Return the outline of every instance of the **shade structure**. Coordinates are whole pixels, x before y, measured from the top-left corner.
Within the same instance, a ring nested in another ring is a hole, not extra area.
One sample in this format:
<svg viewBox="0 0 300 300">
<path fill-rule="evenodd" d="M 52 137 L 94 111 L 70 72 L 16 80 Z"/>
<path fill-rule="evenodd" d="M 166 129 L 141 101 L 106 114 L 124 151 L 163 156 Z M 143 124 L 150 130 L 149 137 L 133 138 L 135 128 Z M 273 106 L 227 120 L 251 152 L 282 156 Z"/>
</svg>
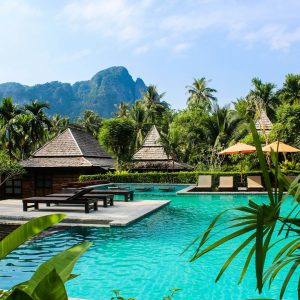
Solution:
<svg viewBox="0 0 300 300">
<path fill-rule="evenodd" d="M 251 153 L 256 152 L 256 148 L 255 147 L 244 143 L 238 142 L 238 143 L 218 153 L 221 154 L 234 154 Z"/>
<path fill-rule="evenodd" d="M 262 150 L 265 152 L 271 152 L 272 149 L 275 152 L 291 153 L 300 152 L 300 149 L 298 149 L 296 148 L 281 142 L 277 142 L 277 141 L 263 147 Z"/>
<path fill-rule="evenodd" d="M 256 152 L 256 148 L 255 147 L 244 143 L 238 142 L 238 143 L 218 153 L 221 154 L 240 154 L 251 153 Z M 242 174 L 243 170 L 243 165 L 241 161 L 241 183 L 243 178 Z"/>
</svg>

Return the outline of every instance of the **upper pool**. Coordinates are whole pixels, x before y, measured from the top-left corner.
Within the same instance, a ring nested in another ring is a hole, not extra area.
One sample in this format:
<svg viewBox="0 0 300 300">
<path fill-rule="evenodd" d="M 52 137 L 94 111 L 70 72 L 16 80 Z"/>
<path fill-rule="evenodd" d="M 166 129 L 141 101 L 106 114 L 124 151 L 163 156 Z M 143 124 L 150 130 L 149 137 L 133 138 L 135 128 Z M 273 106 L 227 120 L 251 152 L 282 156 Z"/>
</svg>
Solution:
<svg viewBox="0 0 300 300">
<path fill-rule="evenodd" d="M 81 275 L 67 283 L 67 289 L 70 297 L 75 297 L 94 300 L 104 300 L 112 298 L 112 289 L 120 289 L 126 297 L 132 296 L 140 300 L 159 300 L 172 288 L 177 287 L 183 289 L 176 296 L 174 300 L 215 299 L 242 299 L 264 297 L 277 299 L 280 291 L 282 277 L 274 282 L 270 291 L 266 290 L 261 296 L 255 290 L 255 272 L 253 267 L 241 284 L 237 285 L 240 272 L 246 256 L 240 255 L 217 284 L 213 283 L 218 271 L 230 253 L 240 242 L 234 241 L 193 263 L 188 263 L 192 250 L 180 257 L 180 252 L 201 232 L 208 226 L 214 216 L 224 209 L 245 204 L 251 199 L 260 203 L 268 201 L 266 195 L 178 195 L 174 192 L 161 192 L 154 190 L 146 193 L 137 192 L 134 199 L 171 199 L 170 205 L 126 228 L 108 228 L 74 227 L 47 237 L 41 240 L 36 240 L 20 248 L 0 263 L 1 277 L 1 288 L 10 288 L 13 284 L 28 279 L 35 268 L 43 261 L 60 251 L 72 245 L 85 241 L 92 241 L 93 245 L 79 261 L 73 273 Z M 291 282 L 285 295 L 285 299 L 295 299 L 296 282 Z"/>
</svg>

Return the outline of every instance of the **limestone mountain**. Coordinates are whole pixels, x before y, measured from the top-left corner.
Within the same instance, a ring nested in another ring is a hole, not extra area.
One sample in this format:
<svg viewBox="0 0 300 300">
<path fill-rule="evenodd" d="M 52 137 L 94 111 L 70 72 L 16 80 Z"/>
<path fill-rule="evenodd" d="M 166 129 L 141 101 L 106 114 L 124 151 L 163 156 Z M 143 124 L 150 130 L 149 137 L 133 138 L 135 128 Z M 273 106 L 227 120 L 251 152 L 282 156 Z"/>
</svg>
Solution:
<svg viewBox="0 0 300 300">
<path fill-rule="evenodd" d="M 0 98 L 11 96 L 14 101 L 22 105 L 30 100 L 36 100 L 47 101 L 50 105 L 50 110 L 47 112 L 51 115 L 56 114 L 72 117 L 78 116 L 84 109 L 91 109 L 97 112 L 102 117 L 111 117 L 115 110 L 115 104 L 119 104 L 122 101 L 133 103 L 135 100 L 140 98 L 142 93 L 147 89 L 142 79 L 138 78 L 135 82 L 126 68 L 121 67 L 112 67 L 101 71 L 95 74 L 90 80 L 77 82 L 72 84 L 55 81 L 31 86 L 23 85 L 19 83 L 11 82 L 0 84 Z"/>
</svg>

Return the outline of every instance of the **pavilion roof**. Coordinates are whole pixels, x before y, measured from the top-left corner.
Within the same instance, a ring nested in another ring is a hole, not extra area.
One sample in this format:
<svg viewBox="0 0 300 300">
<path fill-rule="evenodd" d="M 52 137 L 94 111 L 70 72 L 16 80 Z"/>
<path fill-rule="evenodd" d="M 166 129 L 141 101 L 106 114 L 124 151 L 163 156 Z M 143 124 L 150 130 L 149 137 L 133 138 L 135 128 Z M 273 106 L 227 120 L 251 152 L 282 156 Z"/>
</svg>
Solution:
<svg viewBox="0 0 300 300">
<path fill-rule="evenodd" d="M 35 152 L 33 154 L 30 158 L 21 162 L 24 167 L 32 168 L 41 167 L 100 167 L 107 168 L 113 166 L 113 160 L 111 156 L 103 150 L 96 139 L 91 135 L 85 131 L 77 128 L 67 128 L 66 130 L 44 145 Z"/>
<path fill-rule="evenodd" d="M 161 138 L 159 133 L 155 125 L 153 125 L 150 130 L 147 134 L 140 149 L 134 154 L 132 159 L 133 163 L 133 169 L 168 169 L 185 170 L 192 169 L 192 167 L 186 164 L 179 162 L 175 161 L 170 155 L 168 156 L 161 142 Z"/>
</svg>

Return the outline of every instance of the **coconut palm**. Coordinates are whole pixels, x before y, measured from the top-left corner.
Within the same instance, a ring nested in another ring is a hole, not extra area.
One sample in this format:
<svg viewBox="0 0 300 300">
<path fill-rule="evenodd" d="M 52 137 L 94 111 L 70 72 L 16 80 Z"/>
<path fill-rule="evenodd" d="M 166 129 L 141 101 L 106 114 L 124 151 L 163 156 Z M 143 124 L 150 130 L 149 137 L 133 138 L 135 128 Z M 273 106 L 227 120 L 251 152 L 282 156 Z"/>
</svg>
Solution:
<svg viewBox="0 0 300 300">
<path fill-rule="evenodd" d="M 115 106 L 117 110 L 118 111 L 114 113 L 115 116 L 120 117 L 124 117 L 128 116 L 129 106 L 126 102 L 122 101 L 117 105 L 118 104 L 113 105 Z"/>
<path fill-rule="evenodd" d="M 239 140 L 246 135 L 248 131 L 245 122 L 235 111 L 231 110 L 229 106 L 219 107 L 218 105 L 214 105 L 212 114 L 206 117 L 203 122 L 204 132 L 206 132 L 206 141 L 214 148 L 220 148 L 226 146 L 232 142 Z"/>
<path fill-rule="evenodd" d="M 50 107 L 48 103 L 46 102 L 36 100 L 32 100 L 30 104 L 28 104 L 24 105 L 24 109 L 26 113 L 28 113 L 31 117 L 30 121 L 31 131 L 31 138 L 34 145 L 36 147 L 40 146 L 44 141 L 46 137 L 46 133 L 51 127 L 51 122 L 47 115 L 45 114 L 44 110 L 45 108 L 49 109 Z"/>
<path fill-rule="evenodd" d="M 7 150 L 11 160 L 13 157 L 13 149 L 15 142 L 16 134 L 16 129 L 18 125 L 17 121 L 17 117 L 23 113 L 23 112 L 18 106 L 18 105 L 13 104 L 12 97 L 7 97 L 9 98 L 2 98 L 2 102 L 0 106 L 0 123 L 1 125 L 0 134 L 2 146 L 4 146 Z"/>
<path fill-rule="evenodd" d="M 149 85 L 145 93 L 143 93 L 142 98 L 143 101 L 146 108 L 147 116 L 147 121 L 152 124 L 154 124 L 159 120 L 165 110 L 166 111 L 168 108 L 168 104 L 165 102 L 160 100 L 164 97 L 165 93 L 159 94 L 155 85 Z"/>
<path fill-rule="evenodd" d="M 50 118 L 51 124 L 51 129 L 48 134 L 47 139 L 49 140 L 53 138 L 57 135 L 65 130 L 68 126 L 70 122 L 70 118 L 68 117 L 63 117 L 57 114 L 55 114 Z"/>
<path fill-rule="evenodd" d="M 135 125 L 135 133 L 136 131 L 135 138 L 135 150 L 137 150 L 142 144 L 144 136 L 146 124 L 146 116 L 147 118 L 146 108 L 142 100 L 137 100 L 133 106 L 132 104 L 131 110 L 130 108 L 129 114 Z"/>
<path fill-rule="evenodd" d="M 97 137 L 98 134 L 102 124 L 102 121 L 99 115 L 95 112 L 91 110 L 85 110 L 82 117 L 77 119 L 77 123 L 84 128 L 91 134 L 95 137 Z"/>
<path fill-rule="evenodd" d="M 214 89 L 209 87 L 208 86 L 209 81 L 204 77 L 203 77 L 199 79 L 194 78 L 194 81 L 191 86 L 187 86 L 189 97 L 187 101 L 188 106 L 191 108 L 198 108 L 202 109 L 206 111 L 210 111 L 213 105 L 213 103 L 216 103 L 217 99 L 214 95 L 214 93 L 218 92 Z"/>
<path fill-rule="evenodd" d="M 290 74 L 286 75 L 285 80 L 283 87 L 279 92 L 279 96 L 281 101 L 285 103 L 294 104 L 300 104 L 300 75 L 298 74 Z"/>
<path fill-rule="evenodd" d="M 252 84 L 254 88 L 254 89 L 250 90 L 248 97 L 248 103 L 251 107 L 250 102 L 253 101 L 256 108 L 257 113 L 258 113 L 262 110 L 266 111 L 267 115 L 272 119 L 274 119 L 275 115 L 275 110 L 278 104 L 278 99 L 275 94 L 274 90 L 276 86 L 275 84 L 271 83 L 264 83 L 258 78 L 253 78 L 252 80 Z"/>
</svg>

